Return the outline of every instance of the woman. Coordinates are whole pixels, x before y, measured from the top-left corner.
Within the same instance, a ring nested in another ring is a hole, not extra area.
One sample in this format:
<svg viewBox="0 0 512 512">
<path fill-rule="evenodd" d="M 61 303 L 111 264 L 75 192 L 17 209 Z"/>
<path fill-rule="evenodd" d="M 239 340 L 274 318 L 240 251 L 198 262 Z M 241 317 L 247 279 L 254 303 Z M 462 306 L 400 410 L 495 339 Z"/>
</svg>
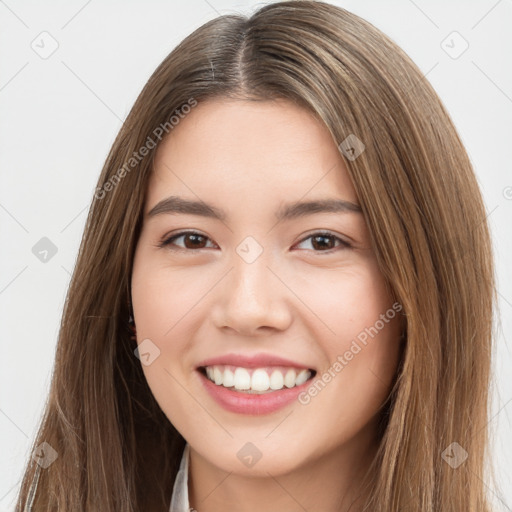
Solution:
<svg viewBox="0 0 512 512">
<path fill-rule="evenodd" d="M 311 511 L 489 511 L 483 485 L 494 288 L 490 242 L 482 200 L 469 159 L 451 121 L 435 92 L 404 52 L 368 22 L 340 8 L 319 2 L 293 1 L 266 5 L 249 18 L 224 15 L 195 30 L 164 60 L 147 83 L 126 120 L 105 163 L 91 207 L 63 317 L 50 396 L 20 492 L 18 510 L 184 511 L 215 512 L 222 510 Z"/>
</svg>

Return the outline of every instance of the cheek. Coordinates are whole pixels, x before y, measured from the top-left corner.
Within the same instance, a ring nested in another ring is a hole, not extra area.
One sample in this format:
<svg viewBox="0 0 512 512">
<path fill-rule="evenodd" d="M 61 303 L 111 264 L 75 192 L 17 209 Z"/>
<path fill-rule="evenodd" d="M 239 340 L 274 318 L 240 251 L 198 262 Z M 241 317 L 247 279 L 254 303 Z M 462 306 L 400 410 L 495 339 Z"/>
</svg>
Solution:
<svg viewBox="0 0 512 512">
<path fill-rule="evenodd" d="M 131 285 L 133 309 L 137 333 L 137 342 L 141 351 L 141 344 L 146 343 L 151 347 L 156 346 L 155 351 L 159 354 L 150 365 L 143 365 L 143 370 L 150 386 L 156 388 L 163 383 L 168 387 L 172 379 L 168 372 L 173 373 L 173 362 L 180 360 L 181 344 L 186 340 L 183 336 L 176 336 L 176 332 L 185 322 L 179 323 L 179 319 L 186 316 L 186 297 L 190 290 L 183 279 L 179 278 L 180 273 L 175 273 L 175 278 L 171 281 L 171 270 L 163 267 L 157 259 L 151 258 L 148 249 L 138 247 L 135 255 Z"/>
<path fill-rule="evenodd" d="M 336 352 L 343 348 L 343 343 L 356 337 L 370 328 L 379 320 L 377 328 L 382 329 L 381 315 L 386 313 L 392 306 L 392 300 L 383 278 L 374 261 L 370 260 L 328 272 L 312 272 L 298 281 L 297 294 L 305 298 L 304 303 L 314 315 L 318 327 L 314 329 L 317 333 L 322 332 L 321 337 L 329 353 Z M 386 331 L 389 331 L 390 318 L 386 318 Z M 393 310 L 388 317 L 398 317 Z"/>
<path fill-rule="evenodd" d="M 194 314 L 193 304 L 197 302 L 197 297 L 204 293 L 204 286 L 199 290 L 201 284 L 187 278 L 186 272 L 173 271 L 151 257 L 143 250 L 139 249 L 135 256 L 132 277 L 132 298 L 137 334 L 137 341 L 140 351 L 143 343 L 149 340 L 157 347 L 158 356 L 149 364 L 143 364 L 141 359 L 143 373 L 155 399 L 172 424 L 181 431 L 183 420 L 189 416 L 186 404 L 190 404 L 190 397 L 186 391 L 186 385 L 183 381 L 182 366 L 188 364 L 186 348 L 189 337 L 186 331 Z"/>
<path fill-rule="evenodd" d="M 179 331 L 183 334 L 182 329 L 191 323 L 196 312 L 194 309 L 198 302 L 208 289 L 209 285 L 204 278 L 197 278 L 197 269 L 192 268 L 174 268 L 165 267 L 159 259 L 147 257 L 141 254 L 140 259 L 136 257 L 132 277 L 132 298 L 138 337 L 158 340 L 158 343 L 165 343 L 168 339 L 173 339 L 172 347 L 179 348 L 176 344 L 183 336 L 177 337 L 175 332 Z"/>
<path fill-rule="evenodd" d="M 318 382 L 317 389 L 312 391 L 311 401 L 321 415 L 324 406 L 330 411 L 331 425 L 346 424 L 356 428 L 363 425 L 375 414 L 388 395 L 393 382 L 399 360 L 400 312 L 398 303 L 393 309 L 393 302 L 382 276 L 372 261 L 366 265 L 354 266 L 330 275 L 316 275 L 315 283 L 304 281 L 302 294 L 308 290 L 308 305 L 316 315 L 316 319 L 309 327 L 315 332 L 315 337 L 326 357 L 325 367 L 321 368 L 314 380 Z"/>
</svg>

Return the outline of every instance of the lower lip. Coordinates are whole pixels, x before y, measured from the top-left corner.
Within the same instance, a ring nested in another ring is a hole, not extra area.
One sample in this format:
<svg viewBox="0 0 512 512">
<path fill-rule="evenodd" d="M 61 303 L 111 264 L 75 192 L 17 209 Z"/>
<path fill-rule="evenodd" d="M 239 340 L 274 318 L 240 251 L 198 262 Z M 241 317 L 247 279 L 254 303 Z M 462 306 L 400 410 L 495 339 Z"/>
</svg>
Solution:
<svg viewBox="0 0 512 512">
<path fill-rule="evenodd" d="M 218 386 L 211 381 L 199 371 L 197 371 L 204 386 L 217 403 L 227 410 L 235 413 L 251 415 L 260 415 L 272 413 L 283 408 L 296 400 L 299 394 L 311 385 L 311 378 L 300 386 L 296 386 L 292 388 L 284 388 L 281 390 L 263 394 L 250 394 L 233 391 L 223 386 Z"/>
</svg>

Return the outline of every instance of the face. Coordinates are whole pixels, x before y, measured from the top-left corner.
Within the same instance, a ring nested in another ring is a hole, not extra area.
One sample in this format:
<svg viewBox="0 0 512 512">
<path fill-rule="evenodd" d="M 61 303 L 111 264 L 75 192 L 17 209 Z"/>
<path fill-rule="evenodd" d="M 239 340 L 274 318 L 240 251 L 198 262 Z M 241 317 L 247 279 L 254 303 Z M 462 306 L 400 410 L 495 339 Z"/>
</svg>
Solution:
<svg viewBox="0 0 512 512">
<path fill-rule="evenodd" d="M 153 394 L 165 414 L 204 462 L 226 471 L 249 475 L 286 474 L 326 457 L 361 456 L 374 440 L 376 415 L 389 393 L 399 358 L 399 306 L 393 303 L 371 247 L 369 233 L 341 154 L 325 126 L 304 110 L 285 101 L 252 102 L 223 99 L 201 103 L 183 118 L 159 147 L 146 196 L 142 231 L 136 249 L 132 278 L 132 299 L 143 371 Z"/>
</svg>

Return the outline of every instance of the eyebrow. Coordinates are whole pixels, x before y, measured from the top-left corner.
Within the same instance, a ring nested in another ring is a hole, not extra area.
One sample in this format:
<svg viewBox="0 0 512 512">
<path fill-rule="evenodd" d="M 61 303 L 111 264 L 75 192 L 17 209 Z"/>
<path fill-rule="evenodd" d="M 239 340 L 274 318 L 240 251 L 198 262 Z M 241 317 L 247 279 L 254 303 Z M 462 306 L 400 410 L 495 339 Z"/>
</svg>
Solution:
<svg viewBox="0 0 512 512">
<path fill-rule="evenodd" d="M 276 213 L 277 220 L 281 221 L 294 219 L 317 213 L 363 213 L 360 205 L 349 201 L 338 199 L 320 199 L 322 200 L 302 201 L 298 201 L 286 204 Z M 225 211 L 207 203 L 200 201 L 186 199 L 176 196 L 169 196 L 156 204 L 148 213 L 148 217 L 150 218 L 163 214 L 186 214 L 202 216 L 224 221 L 228 218 Z"/>
</svg>

